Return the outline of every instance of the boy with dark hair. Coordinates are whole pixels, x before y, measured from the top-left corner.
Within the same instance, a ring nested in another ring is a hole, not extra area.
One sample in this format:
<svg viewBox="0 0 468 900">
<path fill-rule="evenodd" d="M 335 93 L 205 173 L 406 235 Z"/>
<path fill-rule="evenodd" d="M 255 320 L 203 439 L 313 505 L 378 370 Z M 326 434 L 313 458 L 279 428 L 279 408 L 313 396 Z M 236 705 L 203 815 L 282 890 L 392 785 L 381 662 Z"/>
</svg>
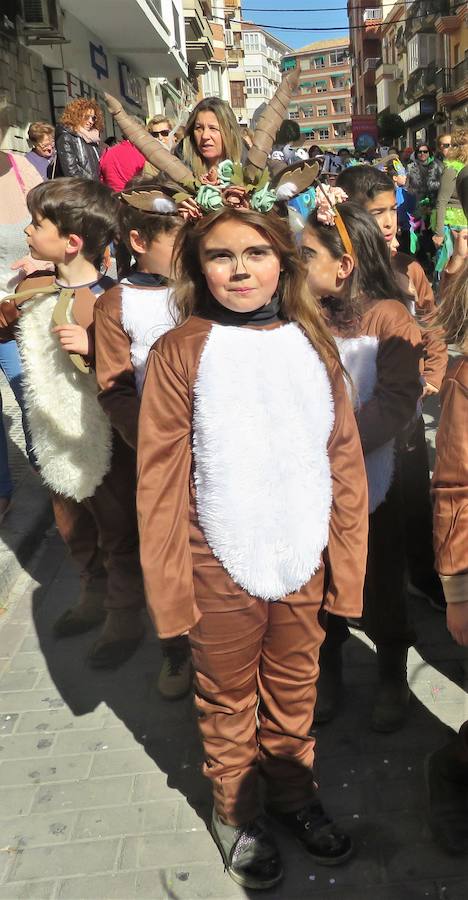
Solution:
<svg viewBox="0 0 468 900">
<path fill-rule="evenodd" d="M 97 382 L 91 369 L 94 354 L 93 311 L 97 297 L 113 283 L 109 278 L 101 276 L 97 267 L 116 230 L 118 202 L 105 186 L 80 178 L 68 178 L 41 184 L 27 195 L 32 222 L 25 230 L 32 258 L 50 260 L 56 266 L 56 275 L 32 276 L 21 284 L 21 291 L 0 305 L 0 325 L 2 337 L 9 337 L 14 329 L 23 362 L 25 395 L 31 431 L 41 476 L 51 490 L 55 519 L 60 533 L 80 571 L 80 593 L 78 605 L 66 611 L 53 626 L 58 638 L 81 633 L 104 621 L 103 629 L 88 658 L 95 667 L 112 667 L 121 664 L 134 651 L 144 632 L 138 614 L 143 601 L 134 499 L 128 490 L 128 469 L 134 461 L 124 441 L 113 432 L 97 401 Z"/>
<path fill-rule="evenodd" d="M 137 432 L 140 398 L 149 350 L 159 337 L 174 326 L 168 282 L 171 273 L 174 241 L 182 222 L 175 205 L 161 190 L 160 186 L 144 179 L 133 179 L 121 196 L 119 215 L 119 244 L 117 250 L 117 260 L 121 281 L 100 297 L 95 306 L 96 370 L 100 391 L 99 400 L 113 427 L 126 443 L 130 452 L 135 453 L 137 446 Z M 162 641 L 163 663 L 158 682 L 158 690 L 167 699 L 175 700 L 187 693 L 191 685 L 191 667 L 189 646 L 187 636 Z M 130 476 L 132 488 L 136 493 L 136 458 Z M 137 262 L 130 266 L 132 255 Z"/>
</svg>

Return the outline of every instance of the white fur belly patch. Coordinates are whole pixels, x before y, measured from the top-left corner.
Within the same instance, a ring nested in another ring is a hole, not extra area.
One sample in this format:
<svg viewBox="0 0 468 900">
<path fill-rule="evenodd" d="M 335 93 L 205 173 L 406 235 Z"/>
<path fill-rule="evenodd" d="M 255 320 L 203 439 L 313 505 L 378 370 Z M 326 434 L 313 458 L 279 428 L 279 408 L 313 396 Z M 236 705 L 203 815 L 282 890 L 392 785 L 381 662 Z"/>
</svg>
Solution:
<svg viewBox="0 0 468 900">
<path fill-rule="evenodd" d="M 377 382 L 377 355 L 379 342 L 377 337 L 364 335 L 356 338 L 335 338 L 343 364 L 351 377 L 354 390 L 353 402 L 356 409 L 371 398 Z M 395 442 L 393 439 L 364 456 L 368 485 L 369 513 L 373 512 L 385 499 L 393 479 L 395 462 Z"/>
<path fill-rule="evenodd" d="M 167 289 L 143 290 L 122 283 L 122 326 L 130 338 L 131 343 L 130 352 L 131 360 L 134 368 L 137 390 L 141 394 L 145 375 L 147 358 L 151 347 L 158 339 L 175 325 L 174 317 L 171 312 L 170 302 L 171 292 Z"/>
<path fill-rule="evenodd" d="M 202 353 L 195 389 L 194 430 L 193 444 L 198 517 L 209 546 L 236 583 L 253 596 L 268 600 L 278 600 L 300 589 L 320 567 L 322 552 L 327 544 L 332 496 L 332 483 L 327 444 L 335 419 L 330 382 L 324 364 L 298 327 L 289 324 L 273 330 L 264 330 L 214 325 Z"/>
<path fill-rule="evenodd" d="M 110 467 L 112 448 L 111 426 L 97 399 L 97 383 L 93 373 L 83 374 L 74 367 L 51 330 L 53 326 L 52 315 L 58 298 L 55 294 L 23 304 L 18 330 L 18 343 L 22 359 L 25 402 L 35 452 L 43 480 L 54 491 L 78 501 L 93 495 Z"/>
</svg>

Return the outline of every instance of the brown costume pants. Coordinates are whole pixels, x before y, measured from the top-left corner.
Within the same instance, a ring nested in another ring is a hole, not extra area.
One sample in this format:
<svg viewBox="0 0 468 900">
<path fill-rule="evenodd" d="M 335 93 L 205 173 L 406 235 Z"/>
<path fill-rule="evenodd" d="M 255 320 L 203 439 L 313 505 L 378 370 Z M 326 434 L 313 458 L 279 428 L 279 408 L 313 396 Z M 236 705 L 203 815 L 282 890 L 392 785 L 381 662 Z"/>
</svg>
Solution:
<svg viewBox="0 0 468 900">
<path fill-rule="evenodd" d="M 141 608 L 144 604 L 143 586 L 139 558 L 139 546 L 135 504 L 136 466 L 135 453 L 114 431 L 114 442 L 111 468 L 93 496 L 78 503 L 61 495 L 53 494 L 52 501 L 57 528 L 79 570 L 82 582 L 107 576 L 107 585 L 105 607 L 110 610 L 115 609 Z"/>
<path fill-rule="evenodd" d="M 236 587 L 225 573 L 226 590 L 196 598 L 202 617 L 190 634 L 195 673 L 196 701 L 205 754 L 205 774 L 213 783 L 215 807 L 223 820 L 232 825 L 244 824 L 259 815 L 258 779 L 260 772 L 266 780 L 269 804 L 281 811 L 297 811 L 309 802 L 314 791 L 312 768 L 314 756 L 314 741 L 309 732 L 316 696 L 319 649 L 325 634 L 318 620 L 323 593 L 323 573 L 319 572 L 291 601 L 266 602 L 252 597 Z"/>
</svg>

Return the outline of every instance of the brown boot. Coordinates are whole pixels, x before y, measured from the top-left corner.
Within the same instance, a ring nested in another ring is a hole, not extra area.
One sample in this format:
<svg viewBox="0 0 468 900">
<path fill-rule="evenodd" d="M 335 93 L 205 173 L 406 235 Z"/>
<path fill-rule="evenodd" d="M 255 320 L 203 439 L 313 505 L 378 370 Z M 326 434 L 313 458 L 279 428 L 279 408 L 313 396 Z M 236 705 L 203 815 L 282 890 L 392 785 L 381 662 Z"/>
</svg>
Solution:
<svg viewBox="0 0 468 900">
<path fill-rule="evenodd" d="M 405 724 L 408 712 L 410 693 L 407 681 L 407 647 L 399 644 L 376 645 L 379 676 L 379 687 L 372 714 L 372 728 L 379 732 L 390 733 L 399 729 Z"/>
<path fill-rule="evenodd" d="M 450 854 L 463 854 L 468 852 L 468 720 L 462 727 L 458 735 L 444 747 L 427 756 L 425 762 L 425 771 L 428 807 L 428 817 L 430 826 L 436 840 Z"/>
<path fill-rule="evenodd" d="M 68 609 L 57 619 L 53 626 L 53 633 L 57 638 L 72 636 L 84 633 L 100 624 L 105 620 L 106 614 L 104 607 L 108 577 L 104 574 L 92 578 L 82 579 L 78 604 L 74 607 Z"/>
<path fill-rule="evenodd" d="M 116 668 L 124 663 L 134 654 L 144 635 L 144 629 L 140 615 L 140 607 L 131 608 L 108 610 L 103 628 L 99 637 L 88 654 L 88 661 L 93 668 Z"/>
</svg>

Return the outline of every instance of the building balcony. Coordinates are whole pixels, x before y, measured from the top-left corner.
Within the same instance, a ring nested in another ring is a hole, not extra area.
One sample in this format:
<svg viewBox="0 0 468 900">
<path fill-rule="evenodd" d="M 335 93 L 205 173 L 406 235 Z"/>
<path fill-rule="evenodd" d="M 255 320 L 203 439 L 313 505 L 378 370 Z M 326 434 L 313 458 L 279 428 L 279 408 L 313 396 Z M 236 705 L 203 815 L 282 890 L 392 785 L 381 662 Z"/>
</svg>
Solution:
<svg viewBox="0 0 468 900">
<path fill-rule="evenodd" d="M 363 10 L 362 20 L 363 22 L 364 35 L 375 37 L 379 36 L 383 19 L 383 12 L 382 8 L 367 8 Z"/>
<path fill-rule="evenodd" d="M 396 64 L 390 63 L 383 63 L 377 67 L 375 74 L 375 80 L 377 85 L 384 80 L 397 81 L 401 81 L 403 78 L 403 69 Z"/>
<path fill-rule="evenodd" d="M 237 68 L 244 58 L 243 50 L 239 47 L 230 47 L 232 48 L 227 48 L 226 53 L 227 64 L 229 68 Z"/>
<path fill-rule="evenodd" d="M 381 62 L 381 57 L 369 57 L 364 60 L 363 70 L 365 74 L 368 71 L 377 69 Z"/>
<path fill-rule="evenodd" d="M 365 107 L 365 111 L 366 115 L 377 115 L 378 107 L 376 103 L 370 103 L 372 104 L 367 104 Z"/>
<path fill-rule="evenodd" d="M 466 3 L 460 5 L 452 3 L 448 12 L 444 15 L 438 15 L 435 20 L 435 27 L 438 33 L 445 34 L 450 34 L 455 32 L 463 27 L 468 11 L 468 4 Z"/>
<path fill-rule="evenodd" d="M 189 62 L 196 72 L 204 71 L 212 58 L 214 54 L 214 44 L 212 31 L 203 6 L 200 0 L 183 0 L 183 6 L 185 25 L 187 53 Z"/>
<path fill-rule="evenodd" d="M 405 27 L 405 37 L 407 41 L 414 35 L 420 32 L 427 32 L 429 28 L 435 28 L 435 24 L 437 17 L 445 16 L 449 11 L 450 5 L 449 0 L 416 0 L 411 7 L 411 11 L 407 11 L 407 17 Z"/>
<path fill-rule="evenodd" d="M 188 73 L 184 58 L 185 44 L 181 36 L 180 47 L 175 46 L 173 21 L 166 23 L 163 16 L 163 0 L 129 0 L 119 3 L 117 12 L 115 0 L 83 0 L 77 5 L 75 0 L 60 0 L 60 5 L 66 12 L 77 17 L 83 25 L 102 40 L 107 50 L 125 62 L 134 74 L 144 77 L 158 76 L 172 78 Z M 179 28 L 182 37 L 184 33 L 184 24 L 180 18 Z"/>
<path fill-rule="evenodd" d="M 468 59 L 464 59 L 451 69 L 439 69 L 436 73 L 435 79 L 437 92 L 440 101 L 445 105 L 449 107 L 461 103 L 468 98 Z"/>
</svg>

